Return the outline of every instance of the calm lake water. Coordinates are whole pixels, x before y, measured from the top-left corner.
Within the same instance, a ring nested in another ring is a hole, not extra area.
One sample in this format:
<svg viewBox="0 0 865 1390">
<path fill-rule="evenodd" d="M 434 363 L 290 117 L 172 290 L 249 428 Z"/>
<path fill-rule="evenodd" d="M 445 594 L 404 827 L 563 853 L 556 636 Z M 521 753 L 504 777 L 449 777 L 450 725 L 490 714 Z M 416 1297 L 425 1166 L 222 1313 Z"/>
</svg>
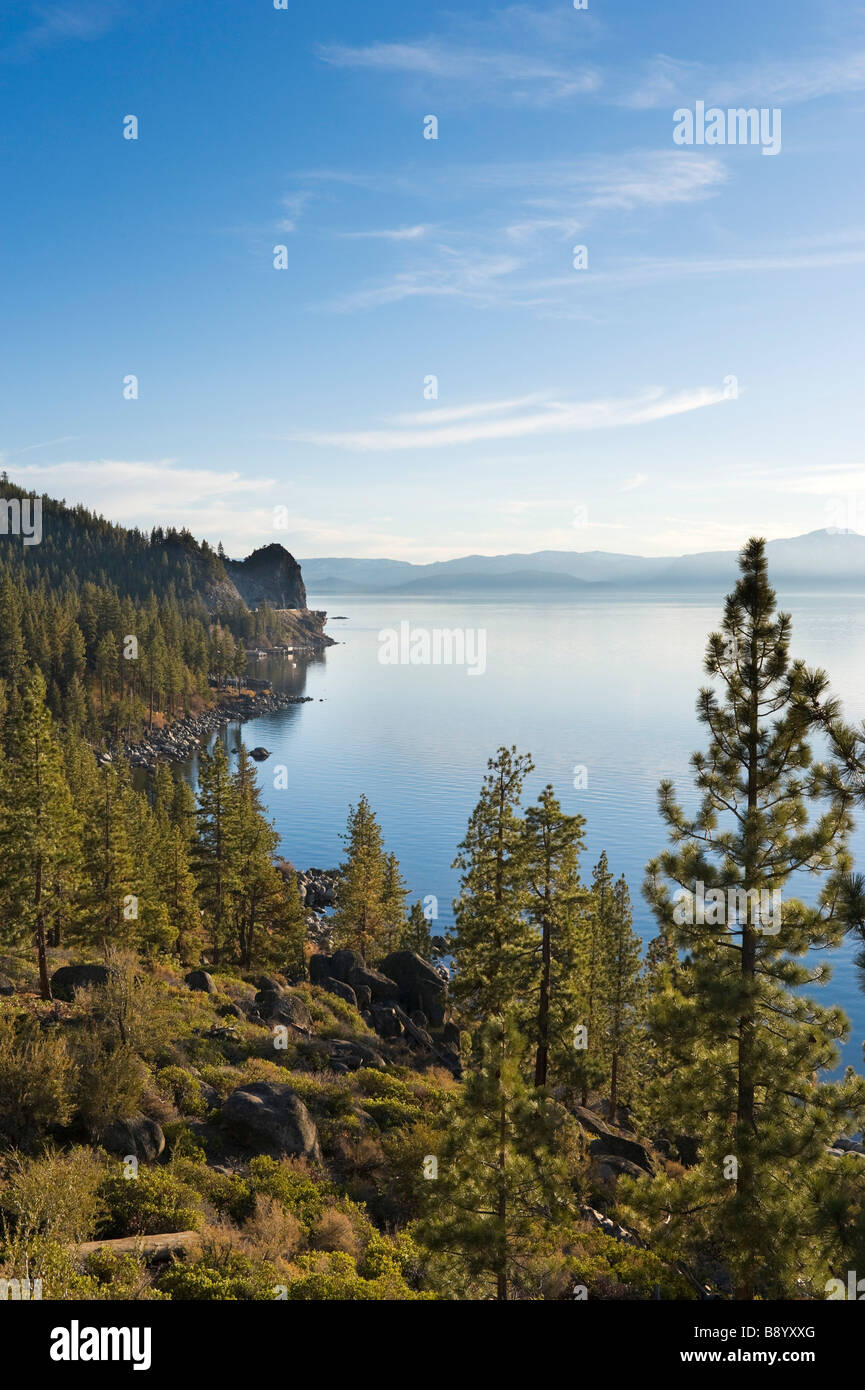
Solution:
<svg viewBox="0 0 865 1390">
<path fill-rule="evenodd" d="M 526 787 L 531 800 L 549 781 L 566 811 L 587 818 L 583 878 L 605 848 L 614 874 L 624 873 L 630 886 L 636 928 L 645 941 L 654 935 L 653 921 L 640 893 L 645 863 L 666 844 L 655 800 L 659 780 L 672 776 L 687 807 L 695 804 L 687 759 L 707 741 L 694 713 L 706 636 L 719 625 L 723 596 L 669 597 L 616 591 L 584 598 L 478 598 L 310 597 L 310 606 L 347 617 L 327 626 L 339 644 L 314 660 L 258 665 L 278 685 L 314 700 L 223 731 L 228 747 L 265 745 L 273 755 L 259 767 L 265 804 L 281 836 L 283 853 L 299 867 L 329 867 L 339 862 L 348 806 L 366 793 L 379 819 L 388 848 L 397 854 L 412 897 L 437 896 L 440 928 L 450 924 L 457 877 L 450 866 L 478 794 L 487 759 L 503 743 L 531 753 L 537 769 Z M 792 654 L 827 669 L 850 721 L 865 720 L 865 594 L 780 594 L 782 605 L 794 615 Z M 486 671 L 471 677 L 464 666 L 383 665 L 379 661 L 379 632 L 408 620 L 414 628 L 483 629 L 486 633 Z M 855 1026 L 843 1060 L 862 1069 L 865 999 L 853 959 L 859 944 L 851 940 L 832 956 L 834 977 L 821 999 L 842 1004 Z M 865 873 L 865 814 L 853 843 L 858 867 Z M 287 767 L 288 789 L 274 789 L 275 766 Z M 573 779 L 576 767 L 586 768 L 586 786 L 577 791 Z M 810 897 L 808 882 L 797 890 Z"/>
</svg>

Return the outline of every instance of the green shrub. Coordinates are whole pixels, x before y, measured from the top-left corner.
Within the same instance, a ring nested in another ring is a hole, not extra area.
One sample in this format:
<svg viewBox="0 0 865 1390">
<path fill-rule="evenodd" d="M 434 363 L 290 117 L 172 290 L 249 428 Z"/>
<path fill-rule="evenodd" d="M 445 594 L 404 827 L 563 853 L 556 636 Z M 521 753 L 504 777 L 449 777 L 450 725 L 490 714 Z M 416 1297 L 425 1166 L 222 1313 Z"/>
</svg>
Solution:
<svg viewBox="0 0 865 1390">
<path fill-rule="evenodd" d="M 184 1154 L 172 1159 L 171 1169 L 179 1180 L 195 1190 L 214 1211 L 222 1216 L 227 1216 L 237 1223 L 242 1223 L 252 1215 L 255 1205 L 255 1197 L 249 1182 L 238 1175 L 222 1173 L 208 1167 L 194 1155 Z"/>
<path fill-rule="evenodd" d="M 370 1099 L 365 1102 L 364 1108 L 382 1130 L 409 1127 L 424 1117 L 423 1113 L 417 1106 L 411 1106 L 402 1101 L 394 1099 Z"/>
<path fill-rule="evenodd" d="M 98 1223 L 101 1206 L 99 1192 L 104 1172 L 89 1149 L 81 1147 L 65 1153 L 50 1150 L 35 1159 L 12 1156 L 4 1164 L 0 1186 L 0 1219 L 7 1247 L 13 1247 L 24 1253 L 36 1236 L 78 1245 L 92 1237 Z"/>
<path fill-rule="evenodd" d="M 274 1197 L 308 1229 L 321 1218 L 327 1206 L 337 1196 L 332 1184 L 315 1180 L 286 1161 L 278 1161 L 266 1156 L 259 1156 L 252 1159 L 249 1166 L 249 1187 L 252 1192 Z"/>
<path fill-rule="evenodd" d="M 589 1297 L 652 1299 L 657 1288 L 662 1300 L 687 1300 L 696 1297 L 686 1279 L 654 1253 L 616 1240 L 601 1231 L 592 1231 L 578 1236 L 579 1251 L 567 1255 L 565 1265 L 577 1284 L 585 1285 Z"/>
<path fill-rule="evenodd" d="M 105 1207 L 105 1214 L 100 1224 L 99 1236 L 107 1238 L 168 1233 L 200 1228 L 203 1220 L 201 1196 L 168 1168 L 148 1168 L 141 1165 L 136 1178 L 126 1178 L 121 1169 L 112 1170 L 102 1181 L 99 1192 Z"/>
<path fill-rule="evenodd" d="M 408 1084 L 396 1076 L 373 1068 L 360 1068 L 353 1075 L 353 1082 L 363 1095 L 373 1098 L 399 1100 L 409 1105 L 415 1102 L 415 1094 Z"/>
<path fill-rule="evenodd" d="M 75 1042 L 75 1059 L 78 1066 L 78 1078 L 76 1090 L 76 1112 L 91 1134 L 96 1134 L 101 1126 L 110 1121 L 136 1113 L 139 1109 L 146 1073 L 143 1063 L 131 1048 L 124 1044 L 114 1046 L 98 1033 L 85 1032 Z"/>
<path fill-rule="evenodd" d="M 203 1301 L 239 1301 L 272 1300 L 280 1280 L 276 1270 L 266 1262 L 258 1262 L 238 1252 L 232 1252 L 215 1262 L 202 1258 L 198 1260 L 177 1262 L 160 1278 L 158 1286 L 161 1292 L 176 1300 Z"/>
<path fill-rule="evenodd" d="M 159 1069 L 156 1078 L 157 1084 L 163 1095 L 175 1105 L 182 1115 L 188 1115 L 198 1118 L 205 1118 L 209 1110 L 203 1096 L 201 1084 L 197 1078 L 179 1066 L 169 1066 Z"/>
<path fill-rule="evenodd" d="M 55 1031 L 43 1032 L 35 1019 L 28 1018 L 18 1021 L 3 1017 L 0 1021 L 0 1147 L 15 1147 L 30 1151 L 55 1127 L 67 1125 L 72 1115 L 75 1069 L 62 1037 Z"/>
<path fill-rule="evenodd" d="M 371 1301 L 415 1301 L 429 1299 L 432 1295 L 416 1292 L 409 1287 L 399 1273 L 391 1268 L 374 1279 L 365 1279 L 359 1275 L 351 1256 L 342 1252 L 306 1254 L 297 1258 L 296 1266 L 303 1272 L 287 1285 L 287 1298 L 292 1301 Z"/>
<path fill-rule="evenodd" d="M 121 1255 L 106 1247 L 101 1247 L 86 1258 L 85 1271 L 95 1283 L 94 1297 L 114 1301 L 160 1300 L 166 1296 L 151 1286 L 150 1277 L 145 1262 L 141 1257 L 131 1254 Z"/>
<path fill-rule="evenodd" d="M 185 1157 L 197 1162 L 204 1162 L 206 1158 L 206 1152 L 196 1135 L 185 1120 L 166 1121 L 162 1126 L 166 1141 L 166 1147 L 172 1159 L 180 1157 Z"/>
<path fill-rule="evenodd" d="M 322 1073 L 301 1072 L 284 1069 L 279 1078 L 280 1083 L 290 1086 L 309 1108 L 318 1115 L 328 1115 L 334 1117 L 341 1117 L 350 1113 L 354 1100 L 350 1084 L 347 1079 L 341 1077 L 326 1079 Z"/>
</svg>

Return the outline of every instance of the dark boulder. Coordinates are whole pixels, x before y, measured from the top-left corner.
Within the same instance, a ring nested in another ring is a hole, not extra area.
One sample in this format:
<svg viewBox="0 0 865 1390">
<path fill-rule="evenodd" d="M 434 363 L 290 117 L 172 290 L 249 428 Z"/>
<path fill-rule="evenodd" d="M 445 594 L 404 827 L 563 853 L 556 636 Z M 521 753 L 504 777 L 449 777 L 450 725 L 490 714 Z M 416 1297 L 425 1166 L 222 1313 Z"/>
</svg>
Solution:
<svg viewBox="0 0 865 1390">
<path fill-rule="evenodd" d="M 655 1162 L 649 1148 L 636 1140 L 628 1137 L 610 1126 L 594 1112 L 579 1106 L 574 1106 L 572 1112 L 582 1128 L 596 1136 L 589 1146 L 590 1152 L 594 1155 L 614 1155 L 636 1165 L 646 1173 L 653 1173 L 655 1169 Z"/>
<path fill-rule="evenodd" d="M 312 984 L 320 985 L 324 979 L 332 977 L 332 958 L 322 953 L 315 953 L 310 958 L 308 963 L 309 977 Z"/>
<path fill-rule="evenodd" d="M 15 987 L 13 983 L 7 976 L 0 974 L 0 996 L 8 997 L 14 995 L 15 991 Z"/>
<path fill-rule="evenodd" d="M 360 985 L 369 988 L 372 1001 L 388 1001 L 397 1002 L 399 995 L 399 988 L 395 981 L 382 973 L 367 967 L 356 967 L 350 970 L 347 981 L 356 991 Z"/>
<path fill-rule="evenodd" d="M 200 1093 L 202 1098 L 209 1110 L 214 1110 L 220 1108 L 220 1098 L 216 1089 L 207 1083 L 200 1081 L 199 1083 Z"/>
<path fill-rule="evenodd" d="M 100 1144 L 110 1153 L 121 1158 L 134 1157 L 143 1162 L 153 1162 L 161 1155 L 165 1147 L 165 1136 L 159 1124 L 155 1121 L 141 1115 L 113 1120 L 102 1129 L 99 1136 Z"/>
<path fill-rule="evenodd" d="M 620 1176 L 627 1176 L 633 1178 L 645 1178 L 647 1174 L 645 1168 L 621 1156 L 603 1152 L 594 1152 L 595 1144 L 589 1145 L 593 1152 L 593 1157 L 598 1178 L 602 1181 L 614 1180 Z"/>
<path fill-rule="evenodd" d="M 78 964 L 61 967 L 51 977 L 51 987 L 53 995 L 58 999 L 71 1002 L 76 990 L 90 986 L 101 986 L 107 983 L 109 976 L 107 967 L 96 964 Z"/>
<path fill-rule="evenodd" d="M 460 1056 L 450 1048 L 439 1045 L 436 1049 L 436 1055 L 439 1061 L 457 1078 L 462 1077 L 462 1064 Z"/>
<path fill-rule="evenodd" d="M 394 1006 L 375 1002 L 371 1007 L 373 1026 L 378 1035 L 387 1039 L 399 1037 L 403 1032 L 403 1025 L 398 1016 L 397 1010 Z"/>
<path fill-rule="evenodd" d="M 333 977 L 346 983 L 351 983 L 350 974 L 354 969 L 362 969 L 364 965 L 363 957 L 357 952 L 347 948 L 342 948 L 334 953 L 331 959 L 330 973 Z"/>
<path fill-rule="evenodd" d="M 354 988 L 354 992 L 356 996 L 358 1008 L 362 1010 L 368 1008 L 372 1001 L 372 995 L 369 986 L 359 983 Z"/>
<path fill-rule="evenodd" d="M 312 1021 L 306 1003 L 297 995 L 281 990 L 259 990 L 254 1000 L 259 1014 L 265 1021 L 291 1025 L 300 1031 L 307 1033 L 312 1031 Z"/>
<path fill-rule="evenodd" d="M 257 1152 L 265 1151 L 278 1156 L 303 1156 L 320 1162 L 321 1154 L 316 1127 L 301 1099 L 288 1086 L 259 1082 L 240 1087 L 231 1093 L 222 1108 L 221 1119 L 228 1132 L 242 1145 Z"/>
<path fill-rule="evenodd" d="M 384 1070 L 385 1064 L 380 1052 L 367 1044 L 352 1040 L 342 1040 L 337 1039 L 327 1041 L 327 1051 L 331 1067 L 342 1065 L 353 1071 L 363 1067 Z"/>
<path fill-rule="evenodd" d="M 282 983 L 273 976 L 263 975 L 258 978 L 257 987 L 259 991 L 273 991 L 280 992 L 283 988 Z"/>
<path fill-rule="evenodd" d="M 320 981 L 320 987 L 342 999 L 356 1008 L 358 1004 L 357 996 L 355 991 L 351 986 L 336 978 L 329 977 Z"/>
<path fill-rule="evenodd" d="M 396 951 L 387 956 L 382 963 L 382 971 L 398 984 L 400 1005 L 410 1014 L 416 1010 L 423 1011 L 432 1027 L 441 1027 L 444 1022 L 447 998 L 446 984 L 433 966 L 412 951 Z"/>
<path fill-rule="evenodd" d="M 185 982 L 190 989 L 194 991 L 204 992 L 212 995 L 218 993 L 217 987 L 209 973 L 202 969 L 197 969 L 189 972 L 185 977 Z"/>
</svg>

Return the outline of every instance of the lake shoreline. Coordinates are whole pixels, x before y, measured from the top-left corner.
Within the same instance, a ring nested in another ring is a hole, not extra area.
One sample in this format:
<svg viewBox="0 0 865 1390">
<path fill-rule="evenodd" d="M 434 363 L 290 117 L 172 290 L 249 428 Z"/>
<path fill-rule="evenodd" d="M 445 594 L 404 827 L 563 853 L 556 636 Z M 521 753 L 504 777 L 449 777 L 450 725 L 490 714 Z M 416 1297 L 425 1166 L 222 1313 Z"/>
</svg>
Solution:
<svg viewBox="0 0 865 1390">
<path fill-rule="evenodd" d="M 196 715 L 186 715 L 136 741 L 122 740 L 107 752 L 97 753 L 99 763 L 108 764 L 121 755 L 131 767 L 151 771 L 161 762 L 180 764 L 187 763 L 201 751 L 202 742 L 221 728 L 233 723 L 243 723 L 294 705 L 312 702 L 313 696 L 291 694 L 272 689 L 263 691 L 226 696 L 211 708 Z"/>
</svg>

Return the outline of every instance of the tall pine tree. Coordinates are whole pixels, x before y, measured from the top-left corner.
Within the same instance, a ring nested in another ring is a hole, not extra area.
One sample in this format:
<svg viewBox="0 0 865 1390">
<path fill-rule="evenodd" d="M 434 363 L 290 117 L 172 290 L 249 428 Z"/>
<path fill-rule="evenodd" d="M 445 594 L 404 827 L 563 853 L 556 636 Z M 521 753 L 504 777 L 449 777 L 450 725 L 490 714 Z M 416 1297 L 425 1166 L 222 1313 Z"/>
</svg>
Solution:
<svg viewBox="0 0 865 1390">
<path fill-rule="evenodd" d="M 819 1078 L 835 1065 L 850 1026 L 839 1009 L 814 1003 L 802 990 L 829 978 L 826 964 L 802 965 L 807 953 L 838 945 L 846 926 L 839 908 L 838 883 L 849 868 L 850 788 L 836 763 L 815 764 L 807 736 L 819 708 L 827 719 L 838 716 L 825 675 L 789 658 L 790 617 L 778 611 L 769 583 L 763 541 L 751 540 L 740 556 L 741 576 L 725 607 L 722 628 L 709 638 L 704 669 L 717 685 L 700 691 L 697 713 L 709 736 L 708 749 L 691 758 L 701 802 L 691 817 L 677 804 L 671 782 L 662 783 L 658 800 L 673 843 L 649 868 L 650 899 L 665 934 L 682 959 L 676 971 L 661 971 L 662 988 L 651 1000 L 650 1022 L 676 1061 L 660 1101 L 670 1134 L 691 1134 L 699 1146 L 699 1160 L 680 1180 L 639 1184 L 632 1199 L 658 1221 L 656 1238 L 682 1249 L 710 1248 L 728 1266 L 738 1299 L 790 1295 L 801 1278 L 820 1277 L 813 1267 L 814 1192 L 833 1161 L 825 1152 L 837 1134 L 861 1126 L 865 1113 L 865 1081 L 850 1074 L 838 1082 Z M 781 896 L 789 879 L 801 869 L 826 877 L 816 905 Z"/>
</svg>

